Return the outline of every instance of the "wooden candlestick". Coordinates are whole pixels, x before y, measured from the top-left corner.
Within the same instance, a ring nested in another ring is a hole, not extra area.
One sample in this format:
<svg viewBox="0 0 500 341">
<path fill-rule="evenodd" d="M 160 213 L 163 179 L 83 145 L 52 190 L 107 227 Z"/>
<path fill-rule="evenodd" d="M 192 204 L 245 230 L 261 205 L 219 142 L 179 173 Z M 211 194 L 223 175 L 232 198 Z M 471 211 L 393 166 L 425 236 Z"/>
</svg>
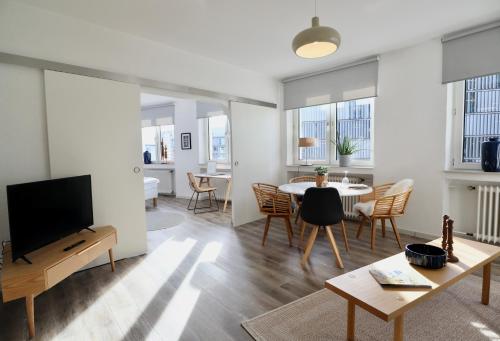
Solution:
<svg viewBox="0 0 500 341">
<path fill-rule="evenodd" d="M 447 239 L 447 247 L 448 257 L 447 261 L 453 263 L 457 262 L 460 260 L 455 256 L 453 254 L 453 225 L 454 221 L 450 219 L 448 220 Z"/>
<path fill-rule="evenodd" d="M 448 215 L 444 215 L 443 217 L 442 230 L 442 249 L 445 250 L 446 250 L 447 244 L 448 221 L 449 217 Z"/>
</svg>

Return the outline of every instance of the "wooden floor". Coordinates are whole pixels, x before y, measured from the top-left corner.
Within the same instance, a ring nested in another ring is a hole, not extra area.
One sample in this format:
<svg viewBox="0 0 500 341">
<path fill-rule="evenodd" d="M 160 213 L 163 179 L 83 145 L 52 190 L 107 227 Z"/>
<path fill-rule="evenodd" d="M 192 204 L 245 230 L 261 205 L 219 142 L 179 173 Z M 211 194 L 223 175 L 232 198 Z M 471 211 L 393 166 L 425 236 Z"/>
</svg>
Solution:
<svg viewBox="0 0 500 341">
<path fill-rule="evenodd" d="M 364 231 L 359 241 L 355 239 L 355 225 L 349 224 L 350 253 L 346 254 L 337 226 L 334 231 L 345 266 L 344 270 L 338 269 L 323 233 L 319 234 L 308 267 L 304 269 L 300 266 L 301 253 L 294 238 L 295 247 L 289 247 L 283 222 L 278 219 L 272 222 L 266 246 L 261 246 L 264 219 L 233 229 L 230 225 L 230 213 L 208 213 L 195 215 L 185 210 L 188 201 L 163 197 L 159 201 L 159 210 L 173 210 L 185 214 L 186 218 L 183 224 L 168 229 L 148 232 L 148 255 L 117 261 L 115 273 L 110 272 L 109 266 L 102 266 L 74 274 L 50 290 L 37 297 L 35 306 L 37 339 L 106 340 L 249 340 L 250 338 L 240 326 L 241 322 L 321 289 L 326 279 L 360 267 L 400 251 L 392 233 L 388 233 L 384 240 L 378 234 L 376 251 L 370 251 L 368 230 Z M 0 304 L 0 340 L 21 340 L 28 339 L 23 300 Z M 402 234 L 403 243 L 422 241 Z M 499 280 L 499 266 L 493 266 L 493 280 Z M 296 237 L 299 230 L 294 225 Z"/>
</svg>

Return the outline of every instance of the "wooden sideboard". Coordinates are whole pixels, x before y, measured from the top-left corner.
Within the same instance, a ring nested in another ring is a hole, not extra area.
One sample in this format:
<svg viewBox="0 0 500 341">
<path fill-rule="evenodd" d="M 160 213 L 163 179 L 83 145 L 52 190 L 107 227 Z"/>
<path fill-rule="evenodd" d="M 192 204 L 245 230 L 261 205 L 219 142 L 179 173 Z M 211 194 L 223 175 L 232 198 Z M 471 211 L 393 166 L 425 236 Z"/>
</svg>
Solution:
<svg viewBox="0 0 500 341">
<path fill-rule="evenodd" d="M 19 259 L 14 264 L 11 259 L 11 251 L 9 245 L 4 248 L 4 263 L 1 281 L 3 303 L 20 298 L 25 298 L 28 325 L 30 338 L 35 335 L 34 314 L 34 298 L 41 293 L 49 289 L 72 274 L 91 262 L 107 251 L 109 255 L 111 270 L 115 270 L 112 248 L 117 244 L 117 232 L 113 226 L 96 227 L 94 232 L 86 230 L 73 234 L 25 255 L 32 263 L 31 265 Z M 85 242 L 67 251 L 63 250 L 81 240 L 85 240 Z"/>
</svg>

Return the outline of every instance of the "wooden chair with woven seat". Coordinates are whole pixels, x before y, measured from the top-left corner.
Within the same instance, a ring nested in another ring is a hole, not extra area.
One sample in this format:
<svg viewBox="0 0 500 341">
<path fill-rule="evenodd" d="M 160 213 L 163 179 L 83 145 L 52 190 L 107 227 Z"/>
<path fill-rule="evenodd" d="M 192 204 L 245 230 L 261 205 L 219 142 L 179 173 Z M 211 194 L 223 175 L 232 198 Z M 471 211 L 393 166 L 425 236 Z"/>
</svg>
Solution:
<svg viewBox="0 0 500 341">
<path fill-rule="evenodd" d="M 278 187 L 273 185 L 260 183 L 254 183 L 252 186 L 257 201 L 258 207 L 261 213 L 267 216 L 265 228 L 262 243 L 264 247 L 270 226 L 271 218 L 276 217 L 283 218 L 285 222 L 285 226 L 288 237 L 289 246 L 292 246 L 293 231 L 290 219 L 292 213 L 291 206 L 291 199 L 290 194 L 279 191 Z"/>
<path fill-rule="evenodd" d="M 302 200 L 302 196 L 297 195 L 293 194 L 292 199 L 295 204 L 297 208 L 296 212 L 295 223 L 297 224 L 299 217 L 300 219 L 300 215 Z M 290 178 L 289 183 L 310 182 L 315 182 L 316 180 L 315 176 L 297 176 L 299 177 Z"/>
<path fill-rule="evenodd" d="M 193 190 L 193 193 L 187 207 L 188 210 L 193 210 L 195 214 L 202 213 L 210 212 L 214 212 L 219 210 L 218 202 L 215 194 L 216 188 L 208 186 L 203 186 L 197 182 L 195 176 L 190 172 L 187 173 L 190 188 Z M 199 195 L 204 193 L 208 193 L 209 206 L 201 207 L 197 207 L 198 203 Z M 195 204 L 193 208 L 190 207 L 195 193 L 196 197 Z M 215 208 L 211 210 L 204 210 L 212 208 L 212 195 L 215 202 Z M 203 212 L 196 212 L 201 209 Z"/>
<path fill-rule="evenodd" d="M 375 249 L 376 225 L 376 221 L 380 219 L 382 228 L 382 236 L 385 237 L 386 231 L 386 219 L 390 220 L 399 248 L 403 249 L 395 218 L 404 215 L 410 195 L 413 189 L 414 180 L 410 179 L 405 179 L 395 183 L 391 183 L 375 186 L 373 192 L 369 194 L 361 196 L 359 202 L 354 205 L 354 211 L 359 213 L 361 220 L 356 237 L 359 238 L 363 228 L 363 225 L 367 220 L 370 224 L 371 230 L 371 249 Z"/>
</svg>

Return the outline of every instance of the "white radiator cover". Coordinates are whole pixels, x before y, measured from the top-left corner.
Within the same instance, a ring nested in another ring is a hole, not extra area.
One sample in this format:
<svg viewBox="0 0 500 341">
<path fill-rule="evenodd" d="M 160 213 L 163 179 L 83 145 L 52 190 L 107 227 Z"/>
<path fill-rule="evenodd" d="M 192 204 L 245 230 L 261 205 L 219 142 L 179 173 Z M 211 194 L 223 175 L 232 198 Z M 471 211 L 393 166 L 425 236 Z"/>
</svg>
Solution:
<svg viewBox="0 0 500 341">
<path fill-rule="evenodd" d="M 160 182 L 158 185 L 158 192 L 161 194 L 175 194 L 175 190 L 174 185 L 175 182 L 174 177 L 174 170 L 168 169 L 144 169 L 144 177 L 150 177 L 157 178 Z"/>
<path fill-rule="evenodd" d="M 478 185 L 477 208 L 476 239 L 485 242 L 491 243 L 496 243 L 500 241 L 499 228 L 499 220 L 500 196 L 500 186 L 486 185 Z"/>
</svg>

